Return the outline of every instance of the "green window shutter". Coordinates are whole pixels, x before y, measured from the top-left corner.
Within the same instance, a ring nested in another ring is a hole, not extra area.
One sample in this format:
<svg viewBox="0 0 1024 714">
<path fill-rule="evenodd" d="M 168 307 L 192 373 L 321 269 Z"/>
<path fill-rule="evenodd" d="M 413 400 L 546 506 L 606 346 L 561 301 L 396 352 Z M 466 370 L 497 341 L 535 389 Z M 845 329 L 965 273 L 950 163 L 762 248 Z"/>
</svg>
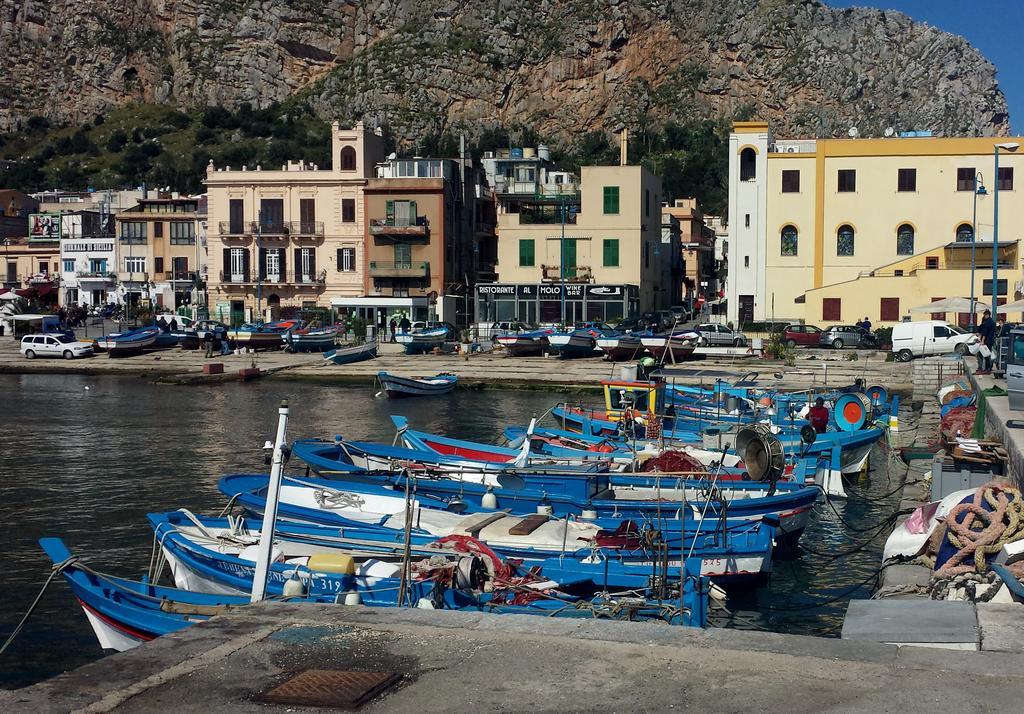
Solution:
<svg viewBox="0 0 1024 714">
<path fill-rule="evenodd" d="M 619 267 L 619 239 L 604 239 L 603 244 L 603 267 Z"/>
<path fill-rule="evenodd" d="M 389 225 L 394 225 L 395 210 L 394 201 L 389 199 L 386 203 L 386 223 Z"/>
<path fill-rule="evenodd" d="M 574 239 L 565 239 L 564 255 L 567 274 L 570 269 L 574 269 L 577 265 L 577 241 Z"/>
<path fill-rule="evenodd" d="M 535 243 L 533 239 L 524 239 L 519 241 L 519 263 L 520 267 L 533 267 L 535 264 Z"/>
<path fill-rule="evenodd" d="M 408 205 L 409 205 L 408 224 L 410 226 L 415 226 L 417 223 L 417 201 L 410 201 Z"/>
<path fill-rule="evenodd" d="M 603 212 L 606 214 L 619 214 L 619 186 L 605 186 L 603 189 Z"/>
</svg>

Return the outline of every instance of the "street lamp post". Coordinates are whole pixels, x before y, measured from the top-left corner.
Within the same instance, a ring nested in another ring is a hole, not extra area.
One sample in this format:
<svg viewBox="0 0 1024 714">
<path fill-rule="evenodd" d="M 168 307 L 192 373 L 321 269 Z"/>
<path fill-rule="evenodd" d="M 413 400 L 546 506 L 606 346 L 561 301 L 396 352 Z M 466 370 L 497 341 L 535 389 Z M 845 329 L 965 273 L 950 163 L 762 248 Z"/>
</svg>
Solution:
<svg viewBox="0 0 1024 714">
<path fill-rule="evenodd" d="M 975 295 L 975 275 L 976 257 L 975 257 L 977 237 L 977 199 L 979 195 L 987 195 L 987 191 L 983 183 L 983 177 L 981 173 L 977 172 L 974 179 L 974 187 L 972 221 L 971 271 L 970 288 L 970 297 L 971 313 L 970 324 L 972 332 L 976 324 Z"/>
<path fill-rule="evenodd" d="M 999 225 L 998 218 L 999 176 L 999 157 L 1001 149 L 1010 152 L 1015 152 L 1021 145 L 1015 142 L 1009 142 L 994 145 L 994 152 L 995 172 L 994 207 L 993 250 L 992 260 L 993 266 L 991 316 L 995 319 L 998 302 L 998 229 Z"/>
</svg>

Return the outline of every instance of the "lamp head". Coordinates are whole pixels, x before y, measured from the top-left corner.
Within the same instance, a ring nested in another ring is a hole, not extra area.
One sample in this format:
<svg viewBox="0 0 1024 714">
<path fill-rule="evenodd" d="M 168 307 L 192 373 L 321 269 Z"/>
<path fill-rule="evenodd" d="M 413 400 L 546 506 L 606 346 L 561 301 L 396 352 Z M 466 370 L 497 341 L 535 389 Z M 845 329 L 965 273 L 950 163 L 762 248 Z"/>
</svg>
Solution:
<svg viewBox="0 0 1024 714">
<path fill-rule="evenodd" d="M 976 190 L 976 194 L 980 196 L 985 196 L 988 192 L 984 185 L 979 185 Z"/>
<path fill-rule="evenodd" d="M 1016 151 L 1020 148 L 1020 144 L 1016 142 L 1006 142 L 1004 143 L 996 144 L 996 150 L 1000 149 L 1012 152 Z"/>
</svg>

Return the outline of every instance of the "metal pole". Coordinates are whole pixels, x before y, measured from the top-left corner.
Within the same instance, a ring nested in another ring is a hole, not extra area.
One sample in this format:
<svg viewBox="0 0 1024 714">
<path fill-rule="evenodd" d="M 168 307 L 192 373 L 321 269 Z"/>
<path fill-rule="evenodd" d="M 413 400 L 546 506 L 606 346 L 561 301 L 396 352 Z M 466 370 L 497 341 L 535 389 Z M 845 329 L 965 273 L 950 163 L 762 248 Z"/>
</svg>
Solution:
<svg viewBox="0 0 1024 714">
<path fill-rule="evenodd" d="M 257 267 L 256 265 L 257 277 L 257 311 L 258 315 L 255 322 L 262 323 L 262 273 L 263 267 L 261 263 L 261 257 L 260 253 L 261 245 L 262 217 L 262 210 L 258 210 L 258 216 L 256 238 L 256 246 L 257 250 L 256 257 Z"/>
<path fill-rule="evenodd" d="M 566 325 L 566 306 L 565 283 L 565 209 L 566 205 L 564 200 L 560 200 L 560 213 L 561 223 L 560 246 L 560 282 L 561 304 L 561 320 L 563 329 L 568 329 Z"/>
<path fill-rule="evenodd" d="M 281 485 L 284 459 L 283 450 L 285 442 L 289 411 L 287 400 L 282 400 L 279 410 L 279 423 L 274 447 L 272 465 L 261 529 L 251 597 L 251 602 L 259 602 L 265 598 L 267 580 L 274 537 L 274 531 Z"/>
<path fill-rule="evenodd" d="M 994 209 L 993 246 L 992 253 L 993 273 L 991 293 L 991 315 L 993 320 L 995 319 L 998 299 L 998 232 L 999 182 L 999 154 L 1000 148 L 997 144 L 994 148 L 995 170 Z"/>
<path fill-rule="evenodd" d="M 975 296 L 975 271 L 976 259 L 975 255 L 977 236 L 976 220 L 977 214 L 978 178 L 981 173 L 976 173 L 974 181 L 973 209 L 972 216 L 972 235 L 971 258 L 970 300 L 971 310 L 970 325 L 973 331 L 976 323 Z"/>
</svg>

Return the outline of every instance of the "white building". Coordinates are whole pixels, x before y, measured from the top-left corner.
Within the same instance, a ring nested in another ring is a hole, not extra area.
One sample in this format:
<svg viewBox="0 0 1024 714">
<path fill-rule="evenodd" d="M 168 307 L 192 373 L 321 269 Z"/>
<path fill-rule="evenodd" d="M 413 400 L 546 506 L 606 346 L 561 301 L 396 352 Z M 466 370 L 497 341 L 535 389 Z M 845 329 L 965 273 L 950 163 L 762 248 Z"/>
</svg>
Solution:
<svg viewBox="0 0 1024 714">
<path fill-rule="evenodd" d="M 114 238 L 110 216 L 92 211 L 79 211 L 61 215 L 60 255 L 61 281 L 60 301 L 62 305 L 80 304 L 85 306 L 102 305 L 116 300 L 116 253 L 117 243 Z"/>
</svg>

